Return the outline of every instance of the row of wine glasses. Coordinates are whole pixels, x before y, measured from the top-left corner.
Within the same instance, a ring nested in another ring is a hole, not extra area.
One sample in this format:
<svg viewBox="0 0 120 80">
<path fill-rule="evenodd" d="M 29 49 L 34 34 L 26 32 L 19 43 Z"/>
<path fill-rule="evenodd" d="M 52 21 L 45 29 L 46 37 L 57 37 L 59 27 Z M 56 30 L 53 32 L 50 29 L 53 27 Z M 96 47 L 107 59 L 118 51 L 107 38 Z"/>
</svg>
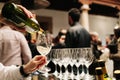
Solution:
<svg viewBox="0 0 120 80">
<path fill-rule="evenodd" d="M 81 79 L 88 80 L 93 76 L 89 75 L 89 69 L 88 71 L 89 66 L 93 61 L 94 60 L 94 56 L 93 56 L 91 48 L 64 48 L 62 49 L 52 49 L 48 55 L 46 55 L 50 57 L 48 58 L 56 65 L 55 70 L 55 72 L 53 74 L 59 78 L 61 78 L 65 80 L 70 79 L 74 79 L 79 80 Z M 57 66 L 58 64 L 60 68 L 59 67 L 60 71 L 59 69 L 60 72 L 57 71 Z M 64 71 L 63 73 L 61 69 L 62 67 L 63 65 L 65 70 Z"/>
</svg>

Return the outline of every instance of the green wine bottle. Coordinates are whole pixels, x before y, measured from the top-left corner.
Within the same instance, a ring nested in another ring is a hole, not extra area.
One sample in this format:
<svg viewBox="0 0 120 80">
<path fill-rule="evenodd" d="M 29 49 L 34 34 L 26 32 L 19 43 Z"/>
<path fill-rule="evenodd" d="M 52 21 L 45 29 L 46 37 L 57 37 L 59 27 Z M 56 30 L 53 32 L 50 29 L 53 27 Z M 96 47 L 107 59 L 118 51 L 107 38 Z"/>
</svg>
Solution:
<svg viewBox="0 0 120 80">
<path fill-rule="evenodd" d="M 24 12 L 23 12 L 21 8 L 17 7 L 17 5 L 13 3 L 7 3 L 3 6 L 2 11 L 1 13 L 3 17 L 4 17 L 15 24 L 17 27 L 22 27 L 20 28 L 25 27 L 26 31 L 31 33 L 31 32 L 35 31 L 39 31 L 43 29 L 40 29 L 40 26 L 36 19 L 33 20 L 33 19 L 28 18 Z"/>
</svg>

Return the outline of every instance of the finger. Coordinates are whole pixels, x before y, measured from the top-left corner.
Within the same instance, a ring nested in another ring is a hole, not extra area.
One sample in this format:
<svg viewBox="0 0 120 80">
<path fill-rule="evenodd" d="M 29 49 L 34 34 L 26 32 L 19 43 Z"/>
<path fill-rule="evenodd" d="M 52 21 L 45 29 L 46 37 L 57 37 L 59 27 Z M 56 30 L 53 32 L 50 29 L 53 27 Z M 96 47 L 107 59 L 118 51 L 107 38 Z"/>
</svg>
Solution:
<svg viewBox="0 0 120 80">
<path fill-rule="evenodd" d="M 47 63 L 45 62 L 42 63 L 37 66 L 37 70 L 38 69 L 42 67 Z"/>
<path fill-rule="evenodd" d="M 24 7 L 20 5 L 17 5 L 18 7 L 22 9 L 27 16 L 29 18 L 33 18 L 34 17 L 32 13 L 33 12 L 31 12 Z"/>
<path fill-rule="evenodd" d="M 42 59 L 47 59 L 46 56 L 44 56 L 38 55 L 33 58 L 35 59 L 33 60 L 38 61 Z"/>
<path fill-rule="evenodd" d="M 36 55 L 33 59 L 36 61 L 40 60 L 42 57 L 41 55 Z"/>
<path fill-rule="evenodd" d="M 44 58 L 39 59 L 41 60 L 36 61 L 37 63 L 38 64 L 42 64 L 47 62 L 48 61 Z"/>
</svg>

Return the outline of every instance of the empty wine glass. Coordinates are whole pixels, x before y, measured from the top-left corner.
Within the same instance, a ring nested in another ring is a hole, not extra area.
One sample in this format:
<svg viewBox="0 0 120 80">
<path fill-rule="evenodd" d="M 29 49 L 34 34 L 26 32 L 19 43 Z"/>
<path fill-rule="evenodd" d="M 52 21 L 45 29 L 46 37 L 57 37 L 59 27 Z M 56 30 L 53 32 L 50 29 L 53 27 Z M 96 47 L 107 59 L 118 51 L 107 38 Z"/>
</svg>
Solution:
<svg viewBox="0 0 120 80">
<path fill-rule="evenodd" d="M 57 63 L 59 66 L 60 67 L 58 75 L 59 80 L 62 80 L 62 76 L 63 78 L 62 74 L 62 70 L 63 60 L 63 55 L 62 57 L 63 52 L 62 49 L 59 49 L 58 58 L 59 56 L 59 61 Z"/>
<path fill-rule="evenodd" d="M 86 57 L 85 55 L 85 65 L 87 68 L 87 74 L 85 76 L 85 80 L 89 80 L 89 79 L 93 80 L 95 78 L 93 76 L 89 74 L 89 67 L 92 63 L 94 59 L 94 56 L 92 52 L 91 48 L 86 48 L 85 51 L 86 49 L 85 53 Z"/>
<path fill-rule="evenodd" d="M 57 69 L 57 65 L 59 61 L 59 54 L 60 50 L 58 49 L 54 49 L 52 50 L 53 56 L 53 61 L 55 65 L 55 70 L 53 74 L 57 77 L 58 75 Z"/>
<path fill-rule="evenodd" d="M 37 49 L 40 54 L 45 56 L 50 52 L 52 45 L 52 41 L 51 37 L 49 33 L 44 31 L 45 32 L 41 32 L 39 31 L 37 35 L 37 39 L 36 44 Z M 45 73 L 47 71 L 48 73 L 49 69 L 48 68 L 44 68 L 41 70 L 39 71 Z"/>
</svg>

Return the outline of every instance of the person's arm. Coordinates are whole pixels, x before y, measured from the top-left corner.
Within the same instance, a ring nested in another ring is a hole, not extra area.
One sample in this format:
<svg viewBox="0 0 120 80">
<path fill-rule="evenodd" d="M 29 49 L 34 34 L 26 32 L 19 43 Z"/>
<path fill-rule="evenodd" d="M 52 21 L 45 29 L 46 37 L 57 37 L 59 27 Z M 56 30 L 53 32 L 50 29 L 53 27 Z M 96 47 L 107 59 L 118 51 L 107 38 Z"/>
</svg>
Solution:
<svg viewBox="0 0 120 80">
<path fill-rule="evenodd" d="M 9 66 L 5 66 L 1 64 L 3 63 L 0 63 L 0 80 L 19 80 L 25 77 L 28 77 L 24 75 L 28 75 L 33 72 L 44 66 L 46 64 L 46 60 L 47 60 L 45 56 L 39 56 L 41 55 L 37 56 L 36 56 L 30 61 L 25 65 L 21 66 L 18 67 L 14 65 Z"/>
<path fill-rule="evenodd" d="M 22 76 L 19 71 L 19 67 L 14 66 L 16 65 L 9 66 L 5 66 L 7 67 L 3 66 L 0 62 L 0 80 L 17 80 L 22 79 Z"/>
<path fill-rule="evenodd" d="M 120 60 L 120 42 L 118 42 L 118 52 L 113 54 L 114 53 L 110 53 L 110 54 L 109 58 L 115 60 Z"/>
</svg>

